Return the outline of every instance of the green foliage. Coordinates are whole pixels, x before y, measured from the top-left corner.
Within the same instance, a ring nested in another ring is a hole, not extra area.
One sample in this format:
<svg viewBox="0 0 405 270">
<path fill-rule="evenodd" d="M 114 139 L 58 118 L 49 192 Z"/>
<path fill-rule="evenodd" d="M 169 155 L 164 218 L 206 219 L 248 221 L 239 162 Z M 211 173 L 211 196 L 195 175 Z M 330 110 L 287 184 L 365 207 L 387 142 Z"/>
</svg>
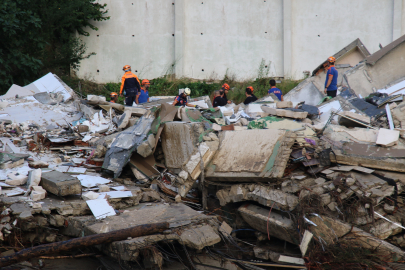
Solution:
<svg viewBox="0 0 405 270">
<path fill-rule="evenodd" d="M 109 19 L 106 15 L 105 5 L 95 3 L 91 0 L 5 0 L 1 0 L 0 6 L 0 93 L 6 91 L 13 83 L 21 85 L 27 84 L 50 71 L 67 75 L 71 69 L 78 69 L 81 60 L 90 57 L 93 53 L 85 55 L 86 47 L 75 34 L 84 35 L 89 35 L 86 29 L 98 30 L 91 22 Z"/>
</svg>

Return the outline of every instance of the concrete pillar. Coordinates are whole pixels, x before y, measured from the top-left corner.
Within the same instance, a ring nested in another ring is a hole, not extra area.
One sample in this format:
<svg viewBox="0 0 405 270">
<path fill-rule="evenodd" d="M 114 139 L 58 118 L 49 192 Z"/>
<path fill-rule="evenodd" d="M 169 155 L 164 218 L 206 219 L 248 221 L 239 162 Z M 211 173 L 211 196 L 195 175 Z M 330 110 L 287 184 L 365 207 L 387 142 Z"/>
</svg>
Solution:
<svg viewBox="0 0 405 270">
<path fill-rule="evenodd" d="M 283 0 L 283 76 L 285 77 L 292 76 L 292 21 L 292 0 Z"/>
<path fill-rule="evenodd" d="M 401 36 L 405 34 L 405 0 L 402 0 L 402 5 L 401 20 Z"/>
<path fill-rule="evenodd" d="M 392 35 L 392 41 L 393 41 L 399 38 L 402 34 L 402 16 L 403 0 L 393 0 L 393 16 Z"/>
<path fill-rule="evenodd" d="M 174 56 L 175 62 L 175 73 L 177 78 L 181 78 L 184 74 L 183 69 L 184 65 L 184 61 L 185 41 L 184 35 L 185 33 L 185 19 L 186 13 L 185 6 L 187 0 L 174 0 L 175 8 L 175 15 L 174 13 L 175 19 L 175 38 L 174 36 L 175 44 Z"/>
</svg>

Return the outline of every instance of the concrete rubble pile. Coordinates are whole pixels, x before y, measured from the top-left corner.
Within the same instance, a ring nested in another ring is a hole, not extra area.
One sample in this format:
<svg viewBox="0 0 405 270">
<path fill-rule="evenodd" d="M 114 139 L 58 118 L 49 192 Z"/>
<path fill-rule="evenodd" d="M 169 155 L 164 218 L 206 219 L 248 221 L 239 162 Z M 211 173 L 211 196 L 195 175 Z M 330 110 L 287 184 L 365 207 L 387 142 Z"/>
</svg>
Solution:
<svg viewBox="0 0 405 270">
<path fill-rule="evenodd" d="M 204 269 L 205 265 L 230 269 L 265 269 L 260 267 L 282 266 L 297 269 L 323 269 L 317 264 L 324 263 L 349 269 L 351 264 L 391 267 L 393 263 L 405 260 L 405 214 L 403 210 L 405 189 L 405 134 L 404 69 L 389 69 L 393 62 L 402 67 L 404 61 L 396 56 L 405 49 L 405 37 L 371 55 L 358 39 L 335 55 L 340 78 L 337 98 L 328 99 L 323 93 L 322 82 L 325 78 L 325 65 L 321 64 L 310 77 L 288 93 L 281 102 L 273 94 L 250 104 L 231 104 L 213 109 L 208 97 L 191 98 L 189 102 L 199 105 L 200 109 L 171 106 L 173 98 L 155 98 L 150 102 L 132 108 L 108 102 L 103 97 L 90 95 L 84 100 L 51 73 L 26 87 L 13 86 L 0 100 L 0 184 L 2 205 L 0 239 L 5 246 L 19 248 L 94 235 L 99 235 L 140 225 L 168 221 L 170 229 L 159 233 L 98 245 L 98 251 L 131 267 L 141 262 L 146 269 L 162 268 L 174 259 L 190 269 Z M 331 250 L 348 246 L 360 261 L 330 255 Z M 355 253 L 368 249 L 373 256 Z"/>
</svg>

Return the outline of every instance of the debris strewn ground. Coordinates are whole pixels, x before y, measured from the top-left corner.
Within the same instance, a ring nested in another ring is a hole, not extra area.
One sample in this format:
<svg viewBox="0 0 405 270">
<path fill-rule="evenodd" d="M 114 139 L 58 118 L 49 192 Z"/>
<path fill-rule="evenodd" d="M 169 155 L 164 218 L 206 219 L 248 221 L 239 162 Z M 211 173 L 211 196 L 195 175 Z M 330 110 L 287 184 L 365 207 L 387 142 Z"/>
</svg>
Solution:
<svg viewBox="0 0 405 270">
<path fill-rule="evenodd" d="M 28 247 L 88 236 L 116 232 L 137 226 L 168 222 L 169 229 L 156 233 L 110 242 L 92 247 L 90 256 L 98 256 L 105 266 L 115 259 L 127 267 L 164 268 L 175 262 L 185 269 L 204 269 L 209 266 L 230 269 L 268 269 L 279 266 L 299 269 L 395 269 L 396 265 L 405 261 L 405 214 L 403 210 L 405 189 L 405 89 L 404 71 L 383 77 L 377 72 L 390 71 L 388 64 L 403 60 L 394 57 L 405 49 L 403 41 L 370 55 L 359 39 L 335 55 L 339 74 L 338 96 L 330 99 L 324 95 L 322 82 L 325 78 L 325 64 L 321 64 L 311 76 L 285 96 L 285 101 L 278 101 L 269 96 L 248 104 L 231 104 L 213 109 L 209 97 L 190 98 L 190 102 L 198 104 L 199 109 L 171 106 L 172 98 L 154 98 L 152 102 L 132 107 L 110 103 L 102 97 L 92 96 L 83 99 L 52 73 L 25 87 L 13 85 L 5 95 L 0 97 L 0 185 L 1 195 L 0 238 L 2 245 L 0 265 L 7 265 L 7 258 Z M 357 65 L 345 61 L 363 58 Z M 75 256 L 84 255 L 82 251 L 75 250 Z"/>
</svg>

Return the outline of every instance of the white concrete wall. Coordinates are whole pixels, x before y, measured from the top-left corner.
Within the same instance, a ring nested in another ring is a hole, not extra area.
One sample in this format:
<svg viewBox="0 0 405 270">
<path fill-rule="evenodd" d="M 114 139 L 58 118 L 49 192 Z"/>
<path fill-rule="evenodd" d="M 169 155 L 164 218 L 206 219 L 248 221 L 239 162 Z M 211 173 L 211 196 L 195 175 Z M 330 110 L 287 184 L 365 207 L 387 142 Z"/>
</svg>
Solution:
<svg viewBox="0 0 405 270">
<path fill-rule="evenodd" d="M 130 64 L 138 77 L 152 79 L 171 71 L 172 64 L 177 77 L 188 77 L 198 79 L 222 79 L 226 73 L 240 80 L 256 77 L 262 58 L 267 66 L 269 76 L 280 76 L 298 78 L 303 78 L 303 71 L 311 71 L 329 56 L 335 53 L 359 37 L 371 53 L 378 51 L 380 43 L 384 46 L 405 33 L 405 0 L 255 0 L 98 0 L 107 3 L 111 20 L 96 23 L 99 31 L 91 31 L 91 36 L 82 38 L 88 45 L 88 52 L 98 53 L 82 62 L 78 75 L 82 78 L 90 78 L 100 83 L 118 81 L 122 75 L 122 65 Z"/>
</svg>

